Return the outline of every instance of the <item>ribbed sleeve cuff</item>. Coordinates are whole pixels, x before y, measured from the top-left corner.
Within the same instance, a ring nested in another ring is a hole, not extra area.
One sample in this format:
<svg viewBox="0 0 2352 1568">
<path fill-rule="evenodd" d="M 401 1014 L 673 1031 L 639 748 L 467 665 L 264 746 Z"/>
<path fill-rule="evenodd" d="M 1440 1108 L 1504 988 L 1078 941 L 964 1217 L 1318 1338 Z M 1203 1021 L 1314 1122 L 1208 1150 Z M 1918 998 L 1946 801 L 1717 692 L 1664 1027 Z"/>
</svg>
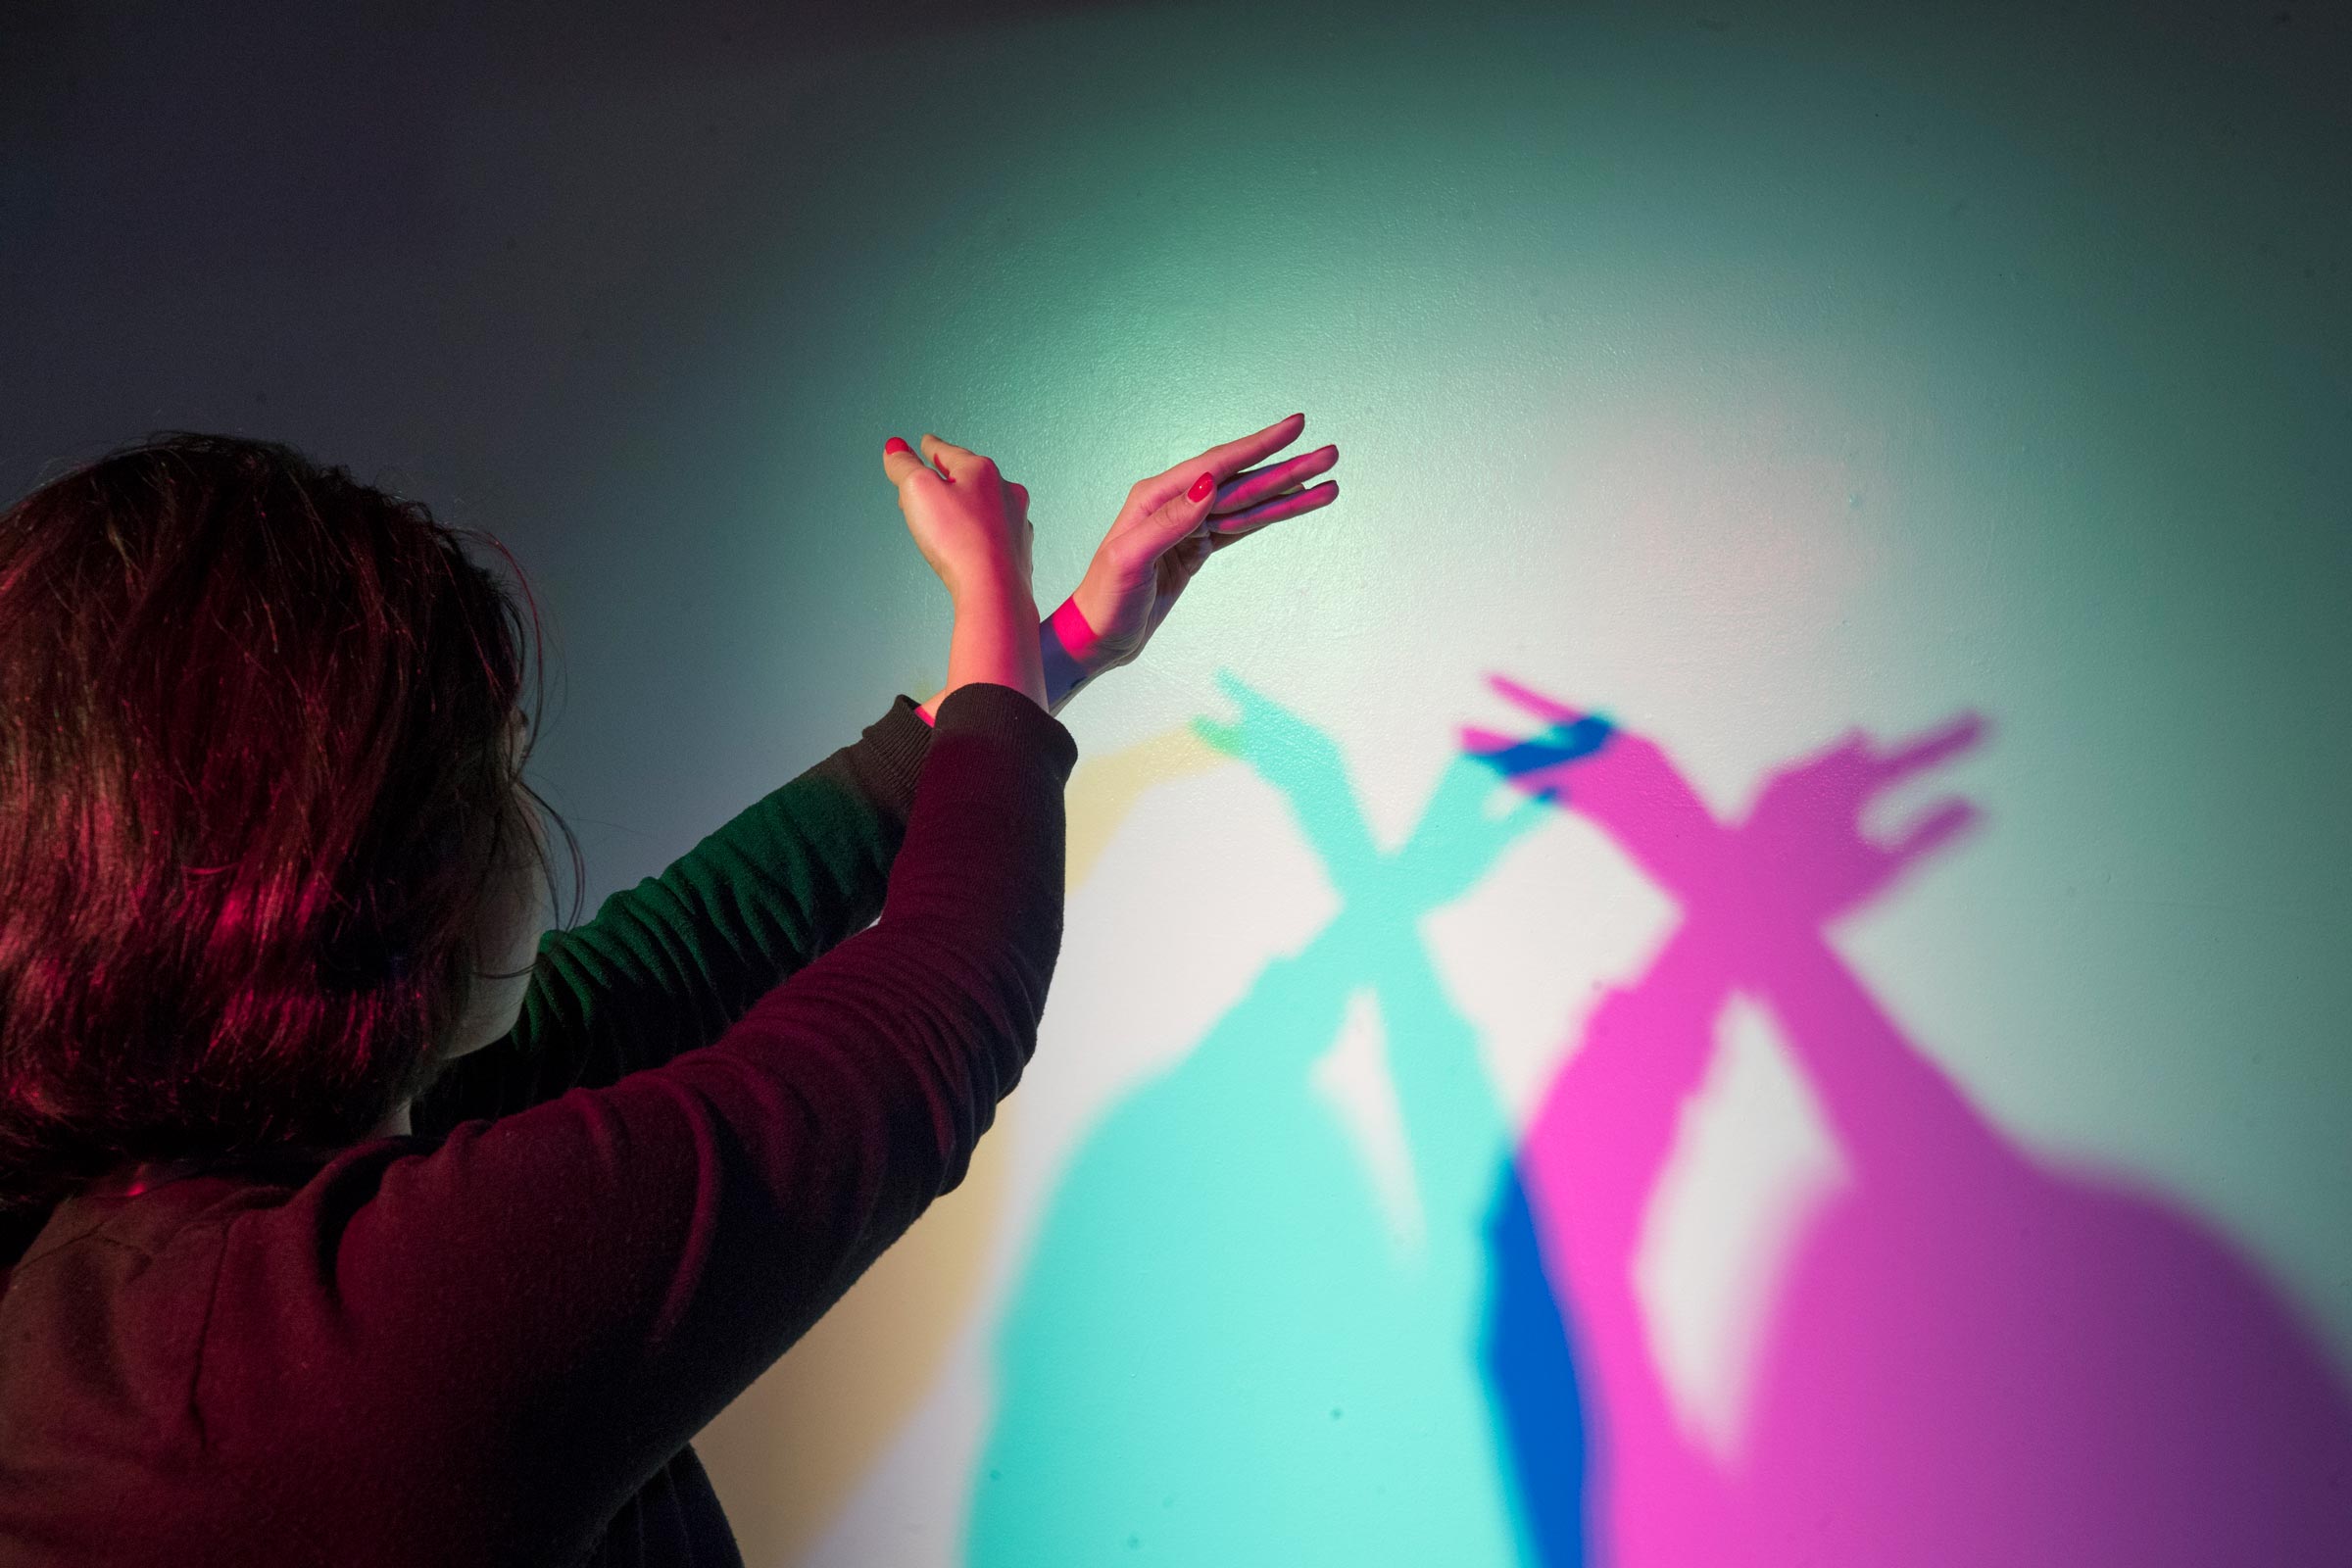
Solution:
<svg viewBox="0 0 2352 1568">
<path fill-rule="evenodd" d="M 1042 756 L 1053 764 L 1058 781 L 1065 784 L 1079 755 L 1075 739 L 1061 722 L 1028 695 L 1013 688 L 992 682 L 970 682 L 954 689 L 935 711 L 934 738 L 955 734 L 987 737 Z M 919 726 L 919 715 L 911 718 Z"/>
<path fill-rule="evenodd" d="M 899 693 L 887 713 L 862 730 L 861 738 L 895 788 L 893 799 L 903 806 L 910 803 L 933 739 L 934 727 L 921 717 L 919 701 Z"/>
</svg>

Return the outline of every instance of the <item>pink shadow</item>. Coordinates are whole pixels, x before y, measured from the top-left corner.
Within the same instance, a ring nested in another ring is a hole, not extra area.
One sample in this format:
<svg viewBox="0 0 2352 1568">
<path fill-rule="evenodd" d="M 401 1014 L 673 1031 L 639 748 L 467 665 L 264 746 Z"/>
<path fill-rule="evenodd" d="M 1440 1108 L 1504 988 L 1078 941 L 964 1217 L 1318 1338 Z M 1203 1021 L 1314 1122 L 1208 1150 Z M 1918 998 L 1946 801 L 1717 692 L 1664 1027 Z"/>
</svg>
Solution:
<svg viewBox="0 0 2352 1568">
<path fill-rule="evenodd" d="M 1685 918 L 1638 980 L 1607 995 L 1545 1098 L 1520 1155 L 1547 1269 L 1576 1344 L 1591 1427 L 1590 1561 L 1616 1568 L 2059 1566 L 2352 1564 L 2352 1400 L 2321 1346 L 2247 1258 L 2209 1226 L 2150 1194 L 2030 1156 L 1992 1127 L 1875 1003 L 1823 934 L 1974 821 L 1966 804 L 1945 802 L 1889 847 L 1861 835 L 1861 811 L 1876 792 L 1974 744 L 1983 726 L 1971 715 L 1931 736 L 1882 751 L 1859 736 L 1773 774 L 1742 822 L 1716 822 L 1657 746 L 1619 729 L 1590 758 L 1512 770 L 1523 791 L 1557 790 L 1682 903 Z M 1819 1099 L 1854 1179 L 1806 1222 L 1767 1314 L 1735 1455 L 1727 1463 L 1682 1431 L 1650 1354 L 1631 1281 L 1636 1243 L 1686 1100 L 1708 1066 L 1717 1012 L 1736 989 L 1768 1006 Z M 1496 687 L 1557 725 L 1585 715 L 1495 676 Z M 1528 744 L 1471 729 L 1463 739 L 1485 755 Z"/>
</svg>

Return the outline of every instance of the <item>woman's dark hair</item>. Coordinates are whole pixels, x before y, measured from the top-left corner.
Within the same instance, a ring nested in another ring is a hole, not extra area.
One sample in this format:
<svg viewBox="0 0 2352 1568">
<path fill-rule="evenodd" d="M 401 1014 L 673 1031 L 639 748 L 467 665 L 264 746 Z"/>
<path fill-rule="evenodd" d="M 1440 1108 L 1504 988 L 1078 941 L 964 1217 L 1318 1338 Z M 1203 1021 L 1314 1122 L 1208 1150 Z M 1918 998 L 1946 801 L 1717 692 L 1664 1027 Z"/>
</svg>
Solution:
<svg viewBox="0 0 2352 1568">
<path fill-rule="evenodd" d="M 122 1162 L 348 1147 L 437 1076 L 436 1049 L 473 996 L 477 936 L 497 872 L 551 871 L 508 762 L 508 733 L 521 689 L 521 615 L 504 584 L 466 556 L 461 540 L 483 539 L 522 574 L 498 540 L 438 524 L 426 510 L 274 443 L 175 432 L 122 450 L 45 483 L 0 514 L 0 1216 L 45 1206 Z M 549 808 L 571 849 L 578 896 L 578 842 Z"/>
</svg>

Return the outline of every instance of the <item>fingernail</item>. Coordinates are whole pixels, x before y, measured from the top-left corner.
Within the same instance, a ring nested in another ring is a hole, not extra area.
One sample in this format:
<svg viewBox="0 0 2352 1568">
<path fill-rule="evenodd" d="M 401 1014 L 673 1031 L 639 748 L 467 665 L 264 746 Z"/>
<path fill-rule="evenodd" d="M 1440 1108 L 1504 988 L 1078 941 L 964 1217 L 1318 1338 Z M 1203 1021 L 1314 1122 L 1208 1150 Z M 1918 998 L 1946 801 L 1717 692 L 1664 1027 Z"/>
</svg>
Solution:
<svg viewBox="0 0 2352 1568">
<path fill-rule="evenodd" d="M 912 450 L 903 438 L 893 436 L 886 443 L 886 454 L 895 455 Z"/>
<path fill-rule="evenodd" d="M 1213 472 L 1203 472 L 1195 482 L 1188 492 L 1188 499 L 1196 503 L 1207 497 L 1214 485 Z"/>
</svg>

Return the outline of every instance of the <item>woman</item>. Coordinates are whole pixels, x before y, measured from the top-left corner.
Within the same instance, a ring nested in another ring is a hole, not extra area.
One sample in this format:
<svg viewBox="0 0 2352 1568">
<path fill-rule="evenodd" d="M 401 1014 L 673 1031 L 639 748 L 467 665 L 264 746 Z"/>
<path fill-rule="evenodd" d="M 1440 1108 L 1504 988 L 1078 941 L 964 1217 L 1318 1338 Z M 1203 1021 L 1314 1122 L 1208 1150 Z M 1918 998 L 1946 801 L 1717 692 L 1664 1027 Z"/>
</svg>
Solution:
<svg viewBox="0 0 2352 1568">
<path fill-rule="evenodd" d="M 48 483 L 0 515 L 0 1560 L 26 1565 L 737 1563 L 740 1559 L 688 1439 L 779 1356 L 965 1165 L 1031 1051 L 1059 946 L 1064 785 L 1077 750 L 1053 710 L 1091 674 L 1135 658 L 1207 554 L 1338 493 L 1299 487 L 1336 450 L 1240 473 L 1298 436 L 1297 416 L 1137 484 L 1073 596 L 1041 628 L 1031 599 L 1026 492 L 982 456 L 927 436 L 922 458 L 894 437 L 884 460 L 910 533 L 955 605 L 947 686 L 920 708 L 908 701 L 578 927 L 547 929 L 545 843 L 528 805 L 515 606 L 424 511 L 269 443 L 181 435 L 126 450 Z"/>
</svg>

